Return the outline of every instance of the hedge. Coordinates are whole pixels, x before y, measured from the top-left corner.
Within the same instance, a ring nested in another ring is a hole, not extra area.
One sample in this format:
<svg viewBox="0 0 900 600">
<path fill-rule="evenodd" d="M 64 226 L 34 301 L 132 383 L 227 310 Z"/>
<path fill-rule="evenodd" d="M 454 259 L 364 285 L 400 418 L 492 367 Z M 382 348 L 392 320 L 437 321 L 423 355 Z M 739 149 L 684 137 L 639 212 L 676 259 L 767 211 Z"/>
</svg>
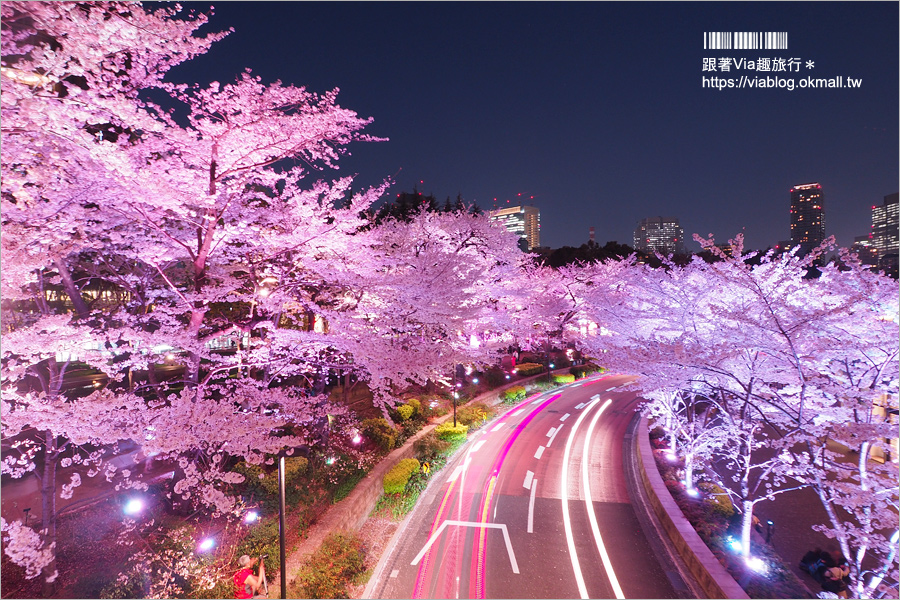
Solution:
<svg viewBox="0 0 900 600">
<path fill-rule="evenodd" d="M 435 427 L 434 432 L 436 436 L 440 439 L 451 442 L 458 439 L 464 440 L 467 437 L 468 425 L 458 424 L 455 428 L 451 422 L 446 422 Z"/>
<path fill-rule="evenodd" d="M 500 397 L 503 402 L 514 402 L 524 400 L 526 396 L 526 389 L 522 386 L 512 386 L 501 393 Z"/>
<path fill-rule="evenodd" d="M 552 377 L 552 381 L 557 384 L 564 384 L 573 383 L 575 380 L 575 374 L 554 374 Z"/>
<path fill-rule="evenodd" d="M 403 492 L 411 475 L 420 468 L 419 460 L 412 458 L 403 459 L 388 472 L 383 476 L 383 484 L 384 492 L 388 494 L 394 494 Z"/>
<path fill-rule="evenodd" d="M 516 373 L 521 376 L 529 376 L 538 374 L 544 372 L 544 365 L 536 363 L 521 363 L 515 367 Z"/>
<path fill-rule="evenodd" d="M 577 378 L 581 378 L 585 377 L 590 374 L 596 372 L 603 372 L 606 370 L 602 367 L 600 367 L 592 363 L 587 363 L 587 364 L 575 366 L 571 367 L 569 371 L 572 374 Z"/>
</svg>

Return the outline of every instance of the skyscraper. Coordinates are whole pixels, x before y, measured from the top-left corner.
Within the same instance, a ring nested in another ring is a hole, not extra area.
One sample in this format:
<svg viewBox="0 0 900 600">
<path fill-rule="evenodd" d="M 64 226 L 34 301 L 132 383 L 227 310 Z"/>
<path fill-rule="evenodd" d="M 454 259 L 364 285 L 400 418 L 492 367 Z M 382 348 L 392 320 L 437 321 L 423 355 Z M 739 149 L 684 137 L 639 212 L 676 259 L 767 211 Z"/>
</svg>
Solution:
<svg viewBox="0 0 900 600">
<path fill-rule="evenodd" d="M 530 251 L 540 246 L 540 214 L 539 209 L 533 206 L 516 206 L 502 209 L 490 211 L 489 216 L 491 220 L 500 221 L 507 229 L 519 236 L 519 246 L 524 251 Z"/>
<path fill-rule="evenodd" d="M 679 219 L 672 217 L 650 217 L 641 220 L 634 232 L 634 249 L 647 253 L 658 252 L 662 254 L 685 253 L 683 228 L 679 225 Z"/>
<path fill-rule="evenodd" d="M 821 244 L 825 237 L 824 193 L 820 184 L 816 183 L 809 183 L 795 186 L 791 188 L 791 203 L 790 207 L 791 221 L 791 246 L 800 246 L 800 256 L 805 255 Z"/>
<path fill-rule="evenodd" d="M 871 240 L 872 246 L 878 250 L 879 256 L 898 252 L 898 198 L 900 194 L 894 193 L 884 197 L 884 205 L 872 207 L 872 229 Z"/>
</svg>

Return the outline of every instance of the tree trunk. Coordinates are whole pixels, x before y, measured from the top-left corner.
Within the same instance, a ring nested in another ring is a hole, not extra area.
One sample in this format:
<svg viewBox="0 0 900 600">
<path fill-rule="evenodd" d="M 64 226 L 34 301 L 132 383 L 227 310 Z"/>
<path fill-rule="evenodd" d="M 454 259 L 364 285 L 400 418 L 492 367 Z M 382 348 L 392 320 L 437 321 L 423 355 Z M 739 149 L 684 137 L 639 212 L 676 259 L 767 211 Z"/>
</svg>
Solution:
<svg viewBox="0 0 900 600">
<path fill-rule="evenodd" d="M 85 319 L 89 316 L 90 310 L 80 294 L 80 290 L 76 286 L 67 266 L 61 259 L 55 258 L 53 261 L 62 280 L 64 287 L 72 302 L 76 314 L 79 319 Z"/>
<path fill-rule="evenodd" d="M 694 451 L 687 451 L 685 454 L 685 485 L 690 492 L 694 487 L 693 481 L 694 465 Z"/>
<path fill-rule="evenodd" d="M 43 598 L 52 598 L 55 594 L 55 573 L 57 569 L 56 552 L 56 523 L 57 519 L 56 502 L 56 471 L 58 458 L 55 435 L 48 431 L 44 433 L 45 448 L 43 474 L 40 481 L 41 489 L 42 525 L 42 539 L 45 547 L 51 550 L 53 558 L 43 571 L 42 594 Z M 53 583 L 47 580 L 53 576 Z"/>
<path fill-rule="evenodd" d="M 746 562 L 750 557 L 750 543 L 752 528 L 754 501 L 746 499 L 741 500 L 743 509 L 741 528 L 741 552 Z"/>
</svg>

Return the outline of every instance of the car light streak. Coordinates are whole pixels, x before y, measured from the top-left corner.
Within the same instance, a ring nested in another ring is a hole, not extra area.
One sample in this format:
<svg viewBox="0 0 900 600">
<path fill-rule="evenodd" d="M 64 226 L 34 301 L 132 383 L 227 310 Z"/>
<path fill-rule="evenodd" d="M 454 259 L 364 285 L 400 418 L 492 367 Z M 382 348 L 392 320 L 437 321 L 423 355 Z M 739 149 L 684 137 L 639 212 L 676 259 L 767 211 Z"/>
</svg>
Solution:
<svg viewBox="0 0 900 600">
<path fill-rule="evenodd" d="M 608 398 L 596 413 L 591 421 L 586 435 L 583 453 L 582 468 L 582 486 L 591 529 L 608 578 L 615 594 L 618 599 L 625 598 L 622 589 L 612 568 L 611 562 L 600 533 L 593 505 L 589 479 L 589 465 L 590 443 L 595 425 L 604 411 L 610 404 L 612 400 Z"/>
<path fill-rule="evenodd" d="M 456 484 L 455 478 L 448 487 L 443 497 L 440 505 L 436 513 L 429 536 L 432 537 L 441 526 L 437 525 L 441 520 L 449 499 Z M 424 577 L 429 561 L 430 554 L 423 557 L 425 560 L 419 566 L 414 589 L 413 598 L 422 598 L 425 577 Z"/>
<path fill-rule="evenodd" d="M 480 514 L 480 522 L 486 524 L 495 483 L 504 462 L 513 444 L 517 438 L 535 416 L 560 397 L 562 394 L 554 394 L 533 410 L 516 426 L 513 432 L 506 440 L 503 448 L 493 466 L 490 479 L 486 482 Z M 485 585 L 483 577 L 485 565 L 484 543 L 486 536 L 486 529 L 482 528 L 477 538 L 477 545 L 473 554 L 473 571 L 475 575 L 470 591 L 473 598 L 485 598 Z M 518 409 L 514 407 L 508 413 Z"/>
<path fill-rule="evenodd" d="M 566 444 L 562 464 L 560 490 L 562 505 L 564 527 L 568 548 L 580 596 L 583 600 L 589 598 L 580 564 L 577 556 L 568 505 L 568 467 L 571 450 L 578 428 L 590 410 L 599 402 L 599 398 L 595 398 L 588 406 L 585 411 L 580 414 L 573 427 Z"/>
</svg>

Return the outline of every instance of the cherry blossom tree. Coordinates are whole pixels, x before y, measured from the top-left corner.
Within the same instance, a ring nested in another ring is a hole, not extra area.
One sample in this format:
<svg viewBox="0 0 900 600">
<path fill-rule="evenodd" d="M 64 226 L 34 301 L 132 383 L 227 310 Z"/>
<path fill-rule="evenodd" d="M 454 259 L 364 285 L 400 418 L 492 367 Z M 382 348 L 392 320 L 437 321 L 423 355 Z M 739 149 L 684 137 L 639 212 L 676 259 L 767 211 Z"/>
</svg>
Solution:
<svg viewBox="0 0 900 600">
<path fill-rule="evenodd" d="M 390 219 L 373 229 L 369 249 L 347 259 L 347 287 L 331 312 L 326 313 L 329 323 L 343 322 L 346 326 L 332 342 L 354 357 L 379 356 L 384 360 L 363 363 L 371 386 L 385 402 L 393 390 L 412 383 L 443 382 L 458 363 L 494 364 L 499 347 L 508 345 L 509 328 L 503 324 L 509 294 L 527 257 L 518 249 L 515 236 L 482 215 L 473 215 L 465 211 L 443 213 L 421 210 L 411 216 L 408 222 Z"/>
<path fill-rule="evenodd" d="M 95 449 L 124 440 L 140 442 L 145 452 L 178 458 L 181 474 L 174 491 L 227 512 L 234 504 L 219 488 L 236 480 L 224 467 L 225 455 L 260 461 L 266 454 L 307 442 L 303 435 L 285 436 L 277 428 L 314 422 L 322 404 L 297 391 L 267 389 L 272 379 L 259 381 L 249 371 L 274 366 L 253 362 L 273 317 L 255 310 L 262 282 L 284 265 L 304 265 L 301 289 L 334 287 L 334 262 L 363 243 L 360 215 L 381 190 L 348 195 L 349 180 L 300 185 L 308 170 L 334 166 L 346 143 L 367 138 L 356 133 L 369 122 L 335 104 L 336 90 L 320 96 L 279 82 L 267 86 L 246 72 L 233 84 L 202 89 L 162 82 L 169 67 L 202 52 L 221 35 L 194 37 L 206 17 L 176 18 L 177 9 L 148 12 L 135 4 L 107 3 L 74 4 L 26 3 L 3 4 L 3 301 L 32 299 L 34 312 L 3 339 L 3 375 L 4 471 L 20 477 L 42 465 L 42 546 L 15 554 L 31 575 L 42 569 L 49 583 L 56 577 L 52 559 L 55 536 L 56 471 L 61 461 L 88 464 L 89 475 L 98 472 L 104 453 Z M 80 400 L 63 395 L 67 372 L 73 355 L 107 374 L 113 385 Z M 185 374 L 176 393 L 152 378 L 154 364 L 162 362 L 161 348 L 175 349 L 185 357 Z M 153 86 L 169 92 L 189 113 L 184 126 L 140 93 Z M 99 311 L 88 305 L 78 278 L 90 285 L 120 290 L 120 301 Z M 302 363 L 328 345 L 308 333 L 305 343 L 280 359 L 282 364 Z M 47 285 L 59 282 L 67 294 L 75 315 L 56 314 L 45 294 Z M 231 336 L 250 341 L 239 353 L 217 352 L 210 342 Z M 151 373 L 149 385 L 123 388 L 126 375 L 143 368 Z M 20 547 L 21 527 L 3 525 L 10 549 Z M 292 299 L 300 306 L 318 306 L 317 300 L 301 293 Z M 40 389 L 28 389 L 27 376 L 39 378 Z M 74 477 L 62 492 L 68 495 L 79 479 Z M 84 353 L 85 343 L 106 352 Z"/>
<path fill-rule="evenodd" d="M 585 340 L 590 351 L 604 352 L 604 362 L 615 369 L 642 375 L 640 384 L 651 399 L 650 412 L 672 413 L 675 392 L 698 391 L 715 407 L 717 418 L 709 422 L 728 434 L 717 437 L 722 446 L 706 448 L 728 458 L 739 502 L 743 512 L 742 545 L 746 555 L 749 551 L 749 535 L 754 504 L 811 483 L 804 465 L 814 462 L 809 456 L 798 457 L 796 450 L 811 440 L 835 434 L 832 427 L 846 421 L 847 398 L 872 397 L 875 388 L 859 393 L 831 379 L 832 390 L 822 384 L 826 373 L 848 364 L 878 372 L 883 369 L 873 367 L 890 361 L 897 342 L 889 336 L 880 338 L 881 349 L 833 363 L 834 348 L 852 346 L 846 331 L 873 331 L 868 321 L 872 311 L 857 306 L 860 297 L 868 294 L 850 293 L 842 282 L 854 277 L 834 270 L 816 280 L 807 276 L 814 257 L 801 260 L 791 255 L 761 257 L 754 266 L 739 237 L 732 241 L 733 256 L 726 256 L 708 240 L 700 240 L 719 259 L 711 265 L 697 259 L 683 268 L 667 262 L 664 269 L 643 269 L 625 283 L 633 294 L 625 301 L 613 302 L 604 292 L 589 301 L 591 318 L 606 325 L 612 335 Z M 823 326 L 834 324 L 833 336 L 823 336 Z M 871 415 L 868 405 L 859 414 Z"/>
</svg>

